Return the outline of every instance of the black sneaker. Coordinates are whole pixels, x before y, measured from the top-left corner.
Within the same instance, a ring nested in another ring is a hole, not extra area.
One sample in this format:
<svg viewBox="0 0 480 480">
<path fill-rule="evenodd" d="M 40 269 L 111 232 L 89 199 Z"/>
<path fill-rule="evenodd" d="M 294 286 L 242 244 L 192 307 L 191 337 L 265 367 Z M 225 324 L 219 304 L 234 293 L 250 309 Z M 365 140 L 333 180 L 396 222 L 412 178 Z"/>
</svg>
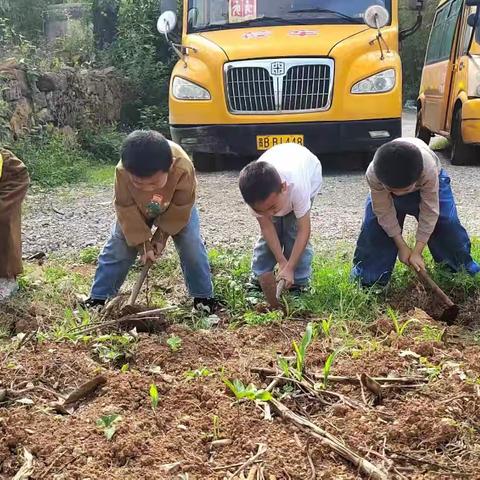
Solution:
<svg viewBox="0 0 480 480">
<path fill-rule="evenodd" d="M 100 309 L 100 308 L 105 306 L 106 302 L 106 300 L 96 299 L 89 297 L 89 298 L 82 302 L 80 302 L 80 307 L 87 310 L 92 309 Z"/>
<path fill-rule="evenodd" d="M 196 297 L 193 301 L 193 308 L 198 311 L 201 312 L 206 312 L 211 314 L 220 306 L 218 301 L 214 298 L 202 298 Z"/>
</svg>

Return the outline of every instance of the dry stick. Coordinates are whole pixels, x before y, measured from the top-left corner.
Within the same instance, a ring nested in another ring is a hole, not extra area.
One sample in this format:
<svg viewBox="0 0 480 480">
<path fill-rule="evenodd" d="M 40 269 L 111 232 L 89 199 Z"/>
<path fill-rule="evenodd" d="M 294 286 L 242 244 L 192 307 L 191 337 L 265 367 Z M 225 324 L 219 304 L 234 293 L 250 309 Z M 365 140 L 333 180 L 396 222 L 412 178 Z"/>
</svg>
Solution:
<svg viewBox="0 0 480 480">
<path fill-rule="evenodd" d="M 311 480 L 315 480 L 316 478 L 316 471 L 315 466 L 311 457 L 309 449 L 309 444 L 307 440 L 306 450 L 305 448 L 307 458 L 311 469 L 312 470 L 311 475 Z"/>
<path fill-rule="evenodd" d="M 418 376 L 416 377 L 369 377 L 373 380 L 379 383 L 398 384 L 406 383 L 411 384 L 416 382 L 421 383 L 428 383 L 428 379 Z M 341 376 L 336 376 L 330 375 L 327 380 L 332 383 L 343 383 L 357 385 L 361 382 L 357 377 Z M 275 369 L 259 367 L 251 367 L 250 372 L 266 376 L 273 375 L 277 375 L 279 372 Z M 323 379 L 323 375 L 317 374 L 309 374 L 316 379 Z"/>
<path fill-rule="evenodd" d="M 104 375 L 100 375 L 84 383 L 78 388 L 69 394 L 65 399 L 64 404 L 73 403 L 85 397 L 89 394 L 97 389 L 98 387 L 107 383 L 107 379 Z"/>
<path fill-rule="evenodd" d="M 216 467 L 211 467 L 211 470 L 216 471 L 227 470 L 232 468 L 236 468 L 245 464 L 242 462 L 241 464 L 239 461 L 239 463 L 227 465 Z M 261 460 L 256 460 L 256 461 L 252 463 L 259 463 L 263 461 Z"/>
<path fill-rule="evenodd" d="M 266 452 L 267 448 L 265 444 L 260 444 L 259 443 L 257 452 L 254 456 L 250 458 L 243 464 L 237 469 L 231 477 L 231 479 L 233 479 L 241 472 L 246 468 L 251 465 L 255 463 L 261 455 L 262 455 Z"/>
<path fill-rule="evenodd" d="M 274 399 L 269 400 L 282 417 L 292 422 L 305 432 L 318 439 L 326 446 L 330 448 L 342 457 L 350 462 L 369 478 L 376 480 L 388 480 L 388 475 L 372 463 L 355 453 L 346 446 L 336 437 L 330 434 L 304 417 L 297 414 L 292 411 L 280 402 Z"/>
<path fill-rule="evenodd" d="M 46 476 L 52 469 L 57 461 L 67 453 L 67 450 L 65 450 L 55 458 L 50 464 L 44 472 L 44 473 L 39 476 L 39 480 L 46 477 Z"/>
</svg>

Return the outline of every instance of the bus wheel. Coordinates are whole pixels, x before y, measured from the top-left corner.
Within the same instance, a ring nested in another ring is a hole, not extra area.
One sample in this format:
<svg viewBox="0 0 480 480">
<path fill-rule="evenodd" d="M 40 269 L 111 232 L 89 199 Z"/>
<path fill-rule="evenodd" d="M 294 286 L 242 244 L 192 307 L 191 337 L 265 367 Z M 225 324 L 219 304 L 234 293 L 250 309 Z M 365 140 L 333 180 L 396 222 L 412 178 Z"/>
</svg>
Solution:
<svg viewBox="0 0 480 480">
<path fill-rule="evenodd" d="M 222 160 L 220 156 L 215 154 L 199 152 L 195 152 L 197 153 L 193 153 L 193 162 L 196 169 L 201 172 L 215 172 L 221 170 L 222 166 Z"/>
<path fill-rule="evenodd" d="M 422 121 L 421 110 L 420 108 L 417 112 L 417 116 L 415 134 L 416 138 L 418 138 L 423 141 L 428 145 L 432 136 L 431 132 L 427 128 L 422 125 Z"/>
<path fill-rule="evenodd" d="M 471 165 L 476 158 L 477 151 L 474 146 L 464 143 L 462 136 L 461 127 L 462 118 L 461 109 L 457 109 L 455 113 L 451 131 L 451 164 L 460 166 Z"/>
</svg>

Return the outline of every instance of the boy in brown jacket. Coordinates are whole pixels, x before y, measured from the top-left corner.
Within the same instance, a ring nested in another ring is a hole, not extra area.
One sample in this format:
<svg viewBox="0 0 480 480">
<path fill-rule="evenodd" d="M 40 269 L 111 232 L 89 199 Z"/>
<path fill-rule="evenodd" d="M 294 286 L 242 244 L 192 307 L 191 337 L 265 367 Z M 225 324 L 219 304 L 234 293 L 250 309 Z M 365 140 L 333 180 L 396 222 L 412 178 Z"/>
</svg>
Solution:
<svg viewBox="0 0 480 480">
<path fill-rule="evenodd" d="M 0 302 L 7 300 L 18 288 L 16 278 L 23 271 L 22 264 L 21 215 L 21 206 L 29 185 L 29 176 L 26 167 L 14 154 L 7 150 L 0 148 Z"/>
<path fill-rule="evenodd" d="M 116 296 L 137 256 L 139 253 L 143 263 L 157 260 L 163 252 L 168 238 L 172 237 L 179 256 L 187 288 L 194 301 L 195 308 L 200 304 L 213 308 L 213 290 L 207 253 L 200 235 L 200 225 L 198 212 L 195 206 L 196 182 L 195 171 L 192 163 L 182 148 L 174 143 L 165 139 L 160 133 L 153 131 L 135 131 L 127 137 L 122 147 L 121 160 L 116 168 L 114 204 L 117 216 L 117 220 L 113 227 L 111 236 L 101 252 L 90 297 L 85 303 L 86 308 L 105 304 L 106 300 Z M 160 238 L 154 242 L 152 238 L 152 226 L 157 226 L 161 233 Z"/>
</svg>

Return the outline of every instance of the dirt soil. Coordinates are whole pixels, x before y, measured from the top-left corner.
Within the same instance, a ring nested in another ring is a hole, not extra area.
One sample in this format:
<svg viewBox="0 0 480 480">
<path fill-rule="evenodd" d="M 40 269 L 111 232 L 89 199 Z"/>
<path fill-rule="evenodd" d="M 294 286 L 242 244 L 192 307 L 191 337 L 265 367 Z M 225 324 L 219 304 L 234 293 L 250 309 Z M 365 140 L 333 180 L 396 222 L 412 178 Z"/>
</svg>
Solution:
<svg viewBox="0 0 480 480">
<path fill-rule="evenodd" d="M 274 414 L 273 420 L 264 419 L 264 409 L 253 402 L 237 402 L 222 381 L 222 376 L 265 388 L 271 380 L 251 371 L 253 367 L 275 368 L 277 355 L 292 355 L 292 340 L 301 338 L 306 323 L 293 321 L 287 323 L 233 330 L 223 327 L 208 331 L 193 331 L 179 325 L 170 326 L 163 334 L 141 334 L 127 372 L 101 364 L 85 343 L 28 342 L 19 349 L 1 353 L 0 389 L 7 389 L 7 397 L 0 404 L 0 479 L 11 479 L 24 464 L 24 448 L 33 454 L 33 474 L 21 478 L 62 480 L 125 479 L 227 479 L 264 444 L 267 450 L 257 458 L 263 475 L 248 477 L 254 479 L 354 479 L 362 477 L 355 468 L 317 440 Z M 448 327 L 440 340 L 426 340 L 422 329 L 425 325 L 444 329 L 419 309 L 410 314 L 417 319 L 401 337 L 394 333 L 390 322 L 385 318 L 361 332 L 365 339 L 353 355 L 340 353 L 333 366 L 332 375 L 355 377 L 365 373 L 371 376 L 421 376 L 429 382 L 416 388 L 383 388 L 383 398 L 372 403 L 372 394 L 360 386 L 329 382 L 326 389 L 335 393 L 314 397 L 297 390 L 281 400 L 284 404 L 342 440 L 347 446 L 385 471 L 386 478 L 427 479 L 480 478 L 480 347 L 471 340 L 462 327 Z M 49 406 L 57 399 L 55 393 L 68 393 L 100 373 L 105 375 L 107 383 L 78 404 L 73 414 L 58 414 Z M 338 338 L 319 338 L 309 350 L 306 367 L 308 375 L 321 374 L 326 357 L 343 342 Z M 116 432 L 109 442 L 96 423 L 101 416 L 113 413 L 121 415 Z M 183 373 L 207 366 L 211 376 L 188 380 Z M 172 333 L 182 338 L 181 349 L 173 353 L 165 342 Z M 151 383 L 157 384 L 159 395 L 158 407 L 153 411 L 148 394 Z M 234 478 L 247 478 L 251 465 L 241 475 Z M 220 439 L 226 440 L 213 447 L 211 441 Z M 275 397 L 280 399 L 281 391 L 275 391 Z"/>
</svg>

